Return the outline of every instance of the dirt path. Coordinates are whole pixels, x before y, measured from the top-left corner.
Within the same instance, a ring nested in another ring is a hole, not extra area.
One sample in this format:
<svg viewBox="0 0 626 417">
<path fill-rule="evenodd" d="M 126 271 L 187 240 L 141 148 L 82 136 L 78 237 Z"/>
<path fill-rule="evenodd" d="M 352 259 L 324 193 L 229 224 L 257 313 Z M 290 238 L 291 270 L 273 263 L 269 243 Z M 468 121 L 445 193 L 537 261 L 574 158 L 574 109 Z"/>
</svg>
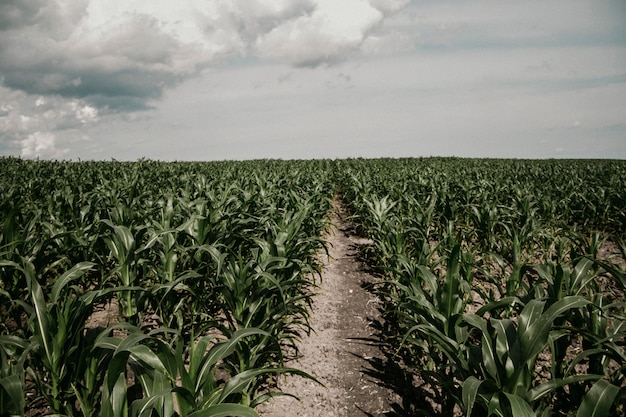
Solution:
<svg viewBox="0 0 626 417">
<path fill-rule="evenodd" d="M 305 371 L 320 379 L 325 387 L 299 377 L 287 377 L 279 381 L 280 388 L 301 398 L 301 402 L 286 396 L 276 398 L 259 409 L 263 417 L 303 416 L 309 417 L 370 416 L 393 415 L 400 400 L 393 390 L 386 388 L 389 384 L 379 378 L 383 376 L 381 370 L 386 362 L 379 346 L 375 322 L 379 320 L 377 299 L 363 288 L 363 284 L 372 282 L 374 278 L 365 271 L 362 264 L 357 259 L 357 245 L 367 243 L 352 234 L 341 206 L 336 202 L 333 221 L 335 228 L 329 233 L 329 257 L 325 261 L 322 283 L 314 300 L 311 322 L 314 333 L 302 340 L 299 357 L 286 364 Z"/>
</svg>

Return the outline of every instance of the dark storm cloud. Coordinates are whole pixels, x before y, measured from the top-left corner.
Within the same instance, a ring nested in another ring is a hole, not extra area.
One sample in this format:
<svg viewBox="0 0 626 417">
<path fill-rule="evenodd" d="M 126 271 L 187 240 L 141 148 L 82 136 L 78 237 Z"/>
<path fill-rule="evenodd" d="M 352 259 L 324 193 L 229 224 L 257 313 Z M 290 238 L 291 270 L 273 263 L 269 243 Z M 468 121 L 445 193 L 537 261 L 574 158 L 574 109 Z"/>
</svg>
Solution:
<svg viewBox="0 0 626 417">
<path fill-rule="evenodd" d="M 39 12 L 45 1 L 43 0 L 5 0 L 0 3 L 0 31 L 31 25 L 37 21 Z"/>
<path fill-rule="evenodd" d="M 160 98 L 164 87 L 174 84 L 181 77 L 166 71 L 134 68 L 130 67 L 117 70 L 105 70 L 86 68 L 73 68 L 67 69 L 60 67 L 54 68 L 55 62 L 51 61 L 48 65 L 32 66 L 21 71 L 17 69 L 5 74 L 4 82 L 5 86 L 36 95 L 56 95 L 67 98 L 79 98 L 99 107 L 107 107 L 112 110 L 129 111 L 149 108 L 147 101 Z"/>
<path fill-rule="evenodd" d="M 88 33 L 78 33 L 79 21 L 75 22 L 71 31 L 67 18 L 82 15 L 83 11 L 49 7 L 45 8 L 39 3 L 32 1 L 20 7 L 15 4 L 4 4 L 5 11 L 15 18 L 3 20 L 3 35 L 0 39 L 0 78 L 5 87 L 36 95 L 56 95 L 68 98 L 80 98 L 99 106 L 104 105 L 124 111 L 148 108 L 148 101 L 160 97 L 164 88 L 174 84 L 194 69 L 193 65 L 186 67 L 185 59 L 191 54 L 170 35 L 164 32 L 155 19 L 142 15 L 129 15 L 120 23 Z M 35 13 L 35 17 L 26 17 L 28 11 Z M 56 24 L 47 19 L 59 18 Z"/>
<path fill-rule="evenodd" d="M 88 0 L 75 0 L 70 2 L 66 2 L 42 0 L 3 0 L 0 4 L 0 31 L 7 31 L 19 29 L 26 30 L 29 28 L 39 30 L 46 33 L 51 39 L 59 40 L 69 36 L 75 27 L 76 23 L 80 21 L 85 14 L 88 4 Z"/>
</svg>

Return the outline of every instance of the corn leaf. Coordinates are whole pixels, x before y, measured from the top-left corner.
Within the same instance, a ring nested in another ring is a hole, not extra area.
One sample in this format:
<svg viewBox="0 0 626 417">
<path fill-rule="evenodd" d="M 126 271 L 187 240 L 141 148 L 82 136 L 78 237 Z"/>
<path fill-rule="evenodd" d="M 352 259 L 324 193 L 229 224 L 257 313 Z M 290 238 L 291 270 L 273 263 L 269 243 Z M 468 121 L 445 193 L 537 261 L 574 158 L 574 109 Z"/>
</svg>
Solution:
<svg viewBox="0 0 626 417">
<path fill-rule="evenodd" d="M 25 406 L 24 389 L 22 379 L 19 375 L 15 374 L 14 375 L 10 375 L 0 379 L 0 415 L 12 416 L 15 415 L 22 415 Z"/>
<path fill-rule="evenodd" d="M 558 388 L 574 383 L 586 381 L 602 379 L 603 375 L 583 374 L 579 375 L 572 375 L 562 379 L 556 379 L 547 381 L 540 384 L 528 392 L 527 396 L 527 400 L 531 402 L 535 401 L 552 392 Z"/>
<path fill-rule="evenodd" d="M 52 289 L 50 296 L 50 303 L 58 303 L 61 292 L 66 285 L 70 282 L 74 280 L 79 278 L 87 272 L 93 269 L 96 264 L 92 262 L 82 262 L 75 265 L 55 280 Z"/>
<path fill-rule="evenodd" d="M 613 385 L 605 379 L 600 379 L 595 383 L 584 397 L 577 413 L 577 417 L 604 417 L 608 416 L 611 408 L 620 391 L 619 387 Z"/>
<path fill-rule="evenodd" d="M 471 376 L 462 382 L 462 399 L 465 410 L 467 414 L 467 417 L 471 417 L 471 415 L 481 384 L 484 382 L 473 376 Z"/>
<path fill-rule="evenodd" d="M 504 394 L 509 403 L 511 414 L 514 417 L 536 417 L 535 413 L 527 402 L 522 398 L 516 395 L 505 393 Z"/>
<path fill-rule="evenodd" d="M 531 360 L 545 348 L 554 320 L 568 310 L 584 306 L 591 302 L 579 296 L 568 296 L 556 302 L 547 309 L 544 313 L 540 313 L 539 309 L 543 307 L 543 302 L 534 302 L 537 300 L 532 300 L 521 313 L 519 321 L 519 334 L 522 350 L 527 360 Z M 530 314 L 527 314 L 527 309 L 531 306 Z"/>
<path fill-rule="evenodd" d="M 259 417 L 259 415 L 253 408 L 238 404 L 216 404 L 218 405 L 213 405 L 205 409 L 191 413 L 188 417 Z"/>
</svg>

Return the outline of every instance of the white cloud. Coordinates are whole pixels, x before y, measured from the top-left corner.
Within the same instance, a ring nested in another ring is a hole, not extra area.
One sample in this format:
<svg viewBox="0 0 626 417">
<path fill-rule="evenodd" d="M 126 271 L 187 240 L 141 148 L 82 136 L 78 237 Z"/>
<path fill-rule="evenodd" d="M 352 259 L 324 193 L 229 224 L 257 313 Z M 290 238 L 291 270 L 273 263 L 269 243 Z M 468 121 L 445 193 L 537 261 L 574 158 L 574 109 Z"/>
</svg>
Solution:
<svg viewBox="0 0 626 417">
<path fill-rule="evenodd" d="M 259 39 L 256 46 L 257 53 L 262 57 L 291 63 L 300 66 L 314 66 L 325 63 L 330 63 L 342 60 L 352 53 L 358 51 L 361 44 L 371 31 L 382 22 L 384 16 L 381 11 L 373 7 L 366 0 L 346 0 L 339 2 L 332 0 L 319 0 L 315 9 L 309 14 L 303 15 L 294 20 L 290 20 L 276 27 L 266 35 Z"/>
<path fill-rule="evenodd" d="M 75 100 L 70 103 L 70 108 L 74 113 L 75 118 L 82 124 L 85 124 L 95 122 L 98 120 L 98 111 L 96 108 L 89 105 L 86 105 Z"/>
<path fill-rule="evenodd" d="M 55 137 L 52 133 L 46 132 L 40 132 L 38 131 L 31 134 L 25 139 L 20 142 L 21 150 L 20 155 L 25 158 L 32 159 L 32 158 L 53 159 L 61 158 L 67 153 L 69 149 L 60 149 L 56 147 L 56 143 Z"/>
<path fill-rule="evenodd" d="M 410 3 L 410 0 L 369 0 L 370 4 L 385 14 L 391 14 L 396 12 L 400 10 Z"/>
<path fill-rule="evenodd" d="M 29 95 L 19 91 L 14 91 L 0 86 L 0 95 L 5 103 L 0 106 L 0 152 L 15 154 L 20 154 L 26 157 L 33 157 L 34 150 L 39 149 L 38 153 L 39 157 L 60 157 L 64 155 L 68 145 L 79 140 L 83 140 L 85 135 L 80 131 L 96 124 L 100 121 L 99 110 L 81 99 L 73 99 L 69 100 L 62 97 L 50 96 L 45 97 Z"/>
</svg>

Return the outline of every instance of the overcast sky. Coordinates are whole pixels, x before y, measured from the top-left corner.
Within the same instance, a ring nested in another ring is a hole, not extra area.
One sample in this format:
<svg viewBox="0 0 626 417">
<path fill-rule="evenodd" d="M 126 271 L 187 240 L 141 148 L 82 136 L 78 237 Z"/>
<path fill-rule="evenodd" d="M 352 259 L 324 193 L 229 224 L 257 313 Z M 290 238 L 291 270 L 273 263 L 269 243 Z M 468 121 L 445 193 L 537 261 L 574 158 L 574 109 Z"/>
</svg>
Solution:
<svg viewBox="0 0 626 417">
<path fill-rule="evenodd" d="M 363 157 L 443 156 L 533 158 L 626 158 L 626 0 L 553 0 L 519 1 L 493 0 L 176 0 L 0 0 L 0 154 L 42 159 L 121 160 L 211 160 L 269 158 L 295 159 Z"/>
</svg>

